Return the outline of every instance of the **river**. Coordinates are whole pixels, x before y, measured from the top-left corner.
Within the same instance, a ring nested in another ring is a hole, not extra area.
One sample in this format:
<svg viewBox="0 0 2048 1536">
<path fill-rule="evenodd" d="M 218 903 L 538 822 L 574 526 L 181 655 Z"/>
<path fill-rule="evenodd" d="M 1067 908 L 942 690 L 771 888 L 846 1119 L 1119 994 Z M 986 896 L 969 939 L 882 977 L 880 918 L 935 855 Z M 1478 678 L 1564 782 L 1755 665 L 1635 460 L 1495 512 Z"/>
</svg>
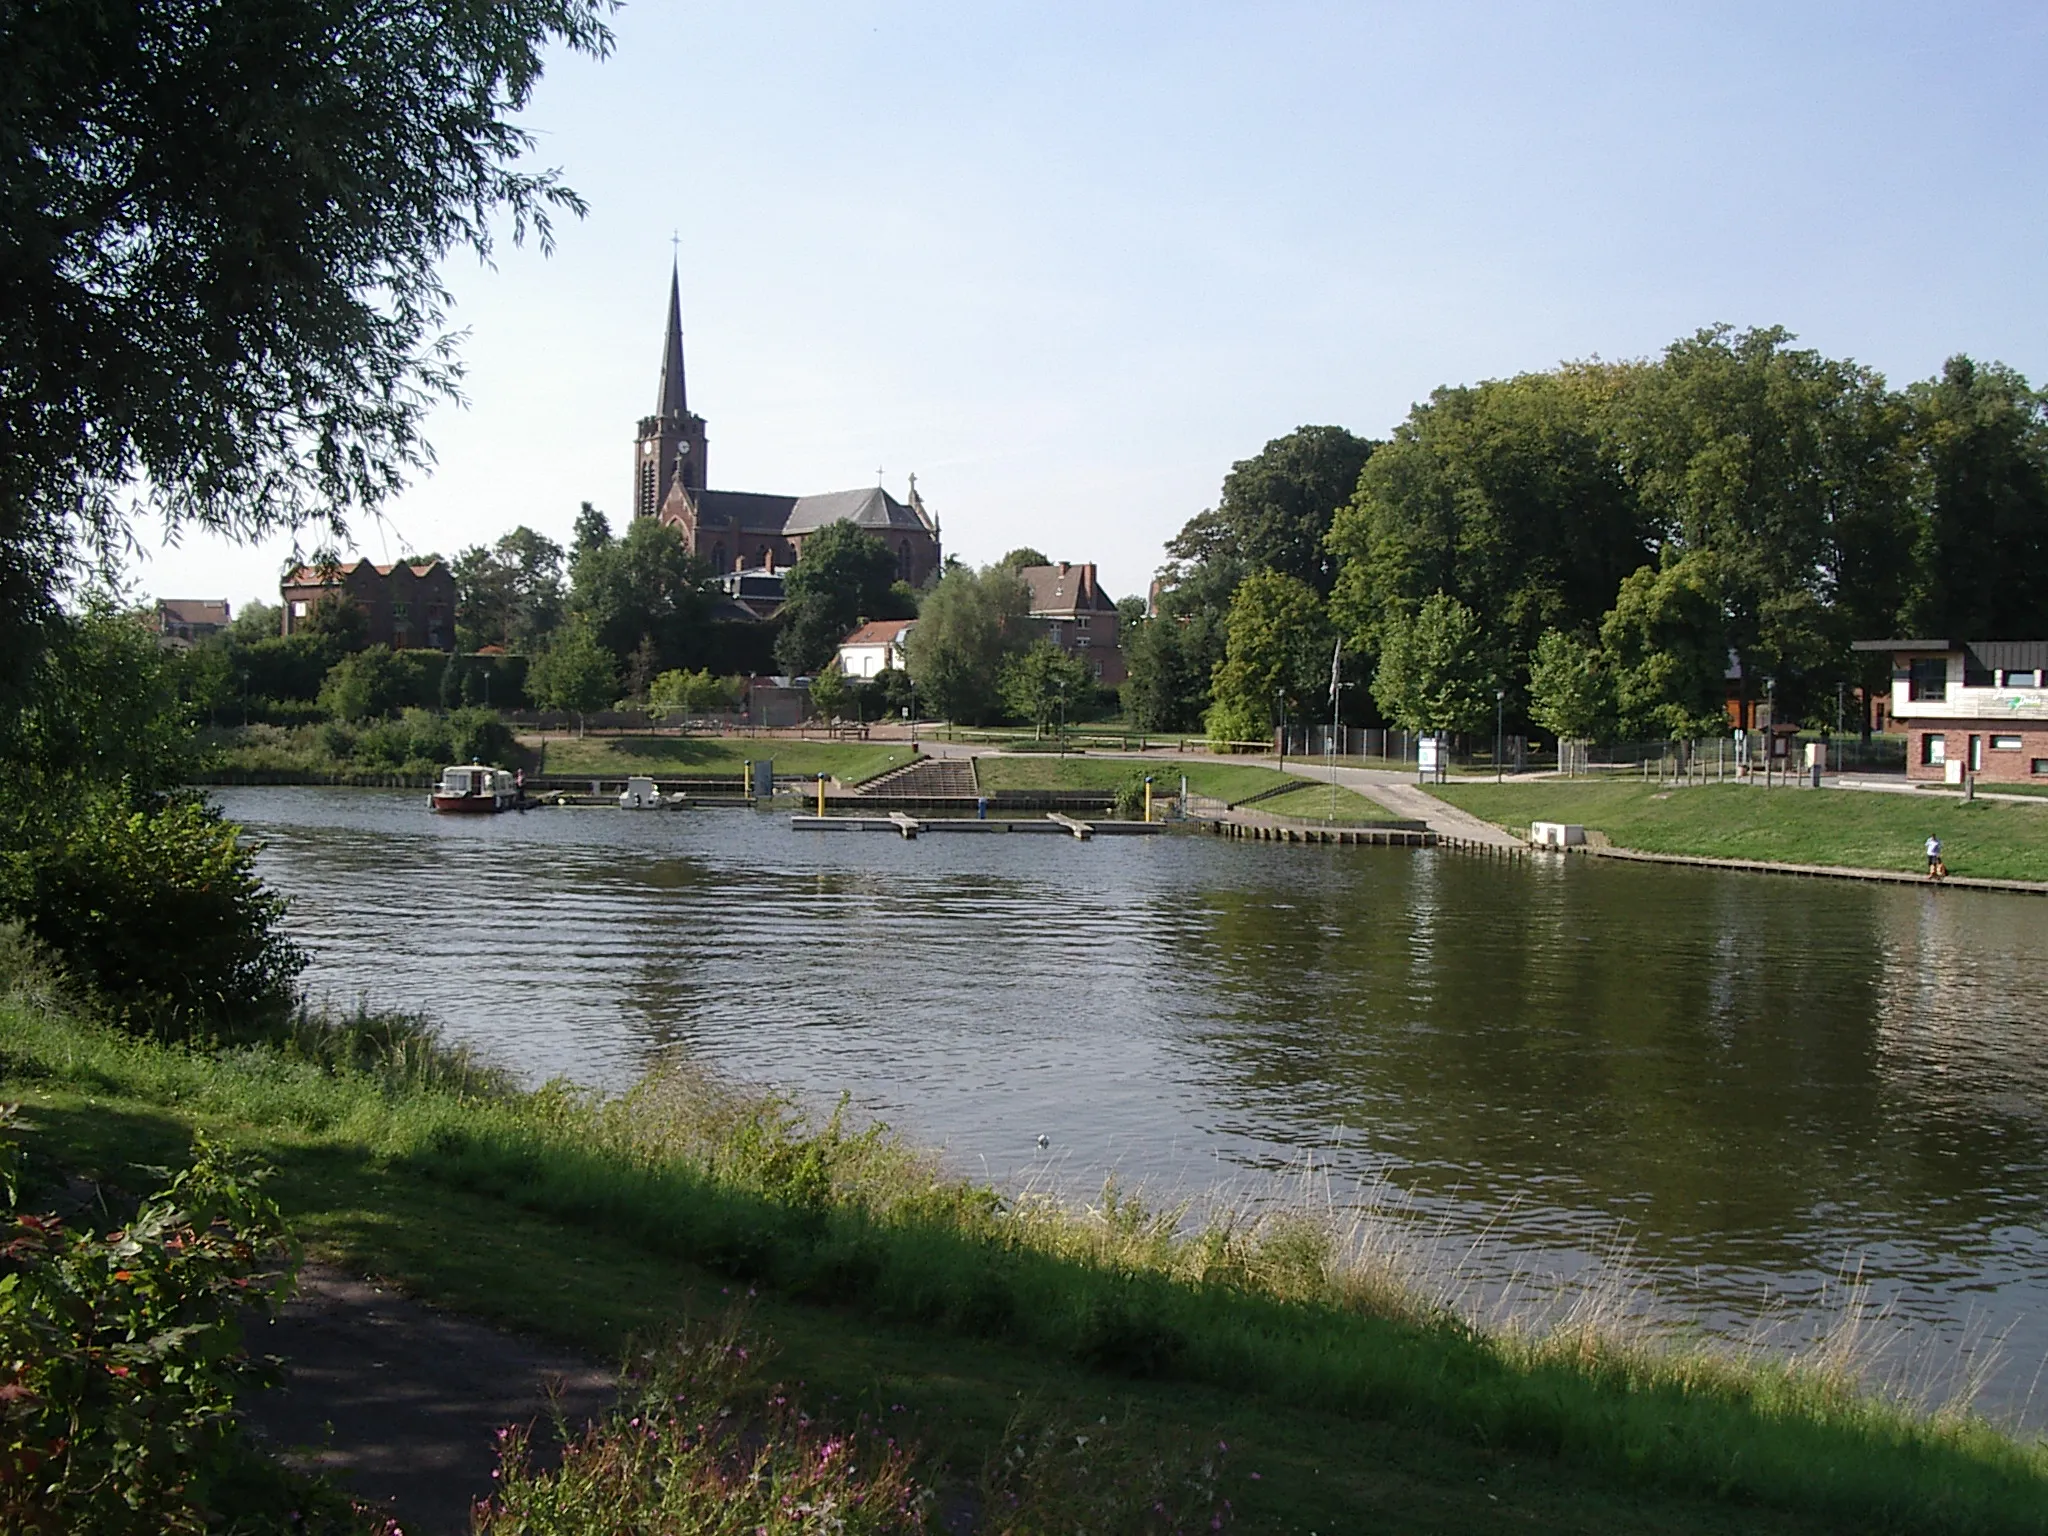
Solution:
<svg viewBox="0 0 2048 1536">
<path fill-rule="evenodd" d="M 1884 1368 L 1940 1387 L 1963 1360 L 1995 1357 L 1981 1406 L 2038 1425 L 2047 1417 L 2032 1390 L 2048 1348 L 2048 904 L 2036 899 L 1567 859 L 1508 864 L 1437 852 L 1238 843 L 1193 836 L 1116 839 L 799 833 L 767 813 L 554 810 L 479 819 L 431 816 L 418 792 L 233 788 L 214 795 L 263 842 L 259 868 L 293 900 L 289 924 L 315 957 L 306 979 L 315 996 L 421 1010 L 523 1076 L 623 1087 L 664 1051 L 682 1049 L 736 1077 L 782 1085 L 827 1106 L 841 1093 L 970 1174 L 1087 1197 L 1108 1173 L 1155 1192 L 1288 1198 L 1312 1161 L 1316 1198 L 1391 1205 L 1478 1297 L 1550 1295 L 1618 1264 L 1648 1281 L 1638 1298 L 1725 1336 L 1795 1339 L 1858 1270 L 1892 1340 Z"/>
</svg>

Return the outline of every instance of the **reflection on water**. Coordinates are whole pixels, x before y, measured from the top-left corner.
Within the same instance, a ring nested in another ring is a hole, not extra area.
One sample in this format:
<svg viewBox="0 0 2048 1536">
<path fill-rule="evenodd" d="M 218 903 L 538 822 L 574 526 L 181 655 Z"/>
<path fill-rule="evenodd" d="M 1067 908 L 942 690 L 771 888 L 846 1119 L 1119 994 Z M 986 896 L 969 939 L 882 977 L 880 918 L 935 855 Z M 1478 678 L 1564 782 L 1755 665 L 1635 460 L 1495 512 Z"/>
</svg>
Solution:
<svg viewBox="0 0 2048 1536">
<path fill-rule="evenodd" d="M 2048 1347 L 2048 903 L 1962 892 L 1799 881 L 1573 859 L 1516 866 L 1400 850 L 1319 849 L 1184 838 L 1114 840 L 794 834 L 779 816 L 584 810 L 477 819 L 430 817 L 417 795 L 299 789 L 220 791 L 221 802 L 267 841 L 263 870 L 292 896 L 316 991 L 426 1010 L 525 1074 L 623 1085 L 659 1050 L 681 1046 L 737 1074 L 830 1098 L 842 1090 L 970 1171 L 1091 1189 L 1105 1171 L 1188 1190 L 1314 1155 L 1343 1179 L 1387 1178 L 1458 1245 L 1512 1208 L 1488 1281 L 1531 1263 L 1563 1273 L 1590 1263 L 1622 1230 L 1664 1286 L 1714 1326 L 1742 1331 L 1769 1297 L 1807 1299 L 1849 1263 L 1927 1340 L 2003 1332 L 2009 1361 L 1989 1405 L 2016 1409 Z"/>
</svg>

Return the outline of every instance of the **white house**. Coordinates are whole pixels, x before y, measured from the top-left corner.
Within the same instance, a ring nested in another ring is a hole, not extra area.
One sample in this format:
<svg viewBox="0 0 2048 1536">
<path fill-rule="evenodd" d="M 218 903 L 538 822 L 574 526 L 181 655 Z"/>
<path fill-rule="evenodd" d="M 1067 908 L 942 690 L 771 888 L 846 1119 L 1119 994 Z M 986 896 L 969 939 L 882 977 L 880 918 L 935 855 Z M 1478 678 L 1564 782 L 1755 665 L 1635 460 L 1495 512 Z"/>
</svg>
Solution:
<svg viewBox="0 0 2048 1536">
<path fill-rule="evenodd" d="M 916 620 L 886 620 L 865 623 L 843 639 L 838 650 L 838 664 L 843 675 L 850 678 L 870 678 L 887 669 L 902 669 L 905 665 L 904 641 Z"/>
</svg>

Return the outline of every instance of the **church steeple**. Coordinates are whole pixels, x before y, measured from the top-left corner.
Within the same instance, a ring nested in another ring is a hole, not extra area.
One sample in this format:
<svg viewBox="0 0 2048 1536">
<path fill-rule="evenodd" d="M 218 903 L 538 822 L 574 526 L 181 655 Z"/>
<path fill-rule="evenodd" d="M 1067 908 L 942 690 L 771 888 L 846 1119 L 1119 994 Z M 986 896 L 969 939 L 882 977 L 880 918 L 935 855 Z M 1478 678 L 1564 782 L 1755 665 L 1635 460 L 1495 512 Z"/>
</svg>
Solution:
<svg viewBox="0 0 2048 1536">
<path fill-rule="evenodd" d="M 687 402 L 680 311 L 679 270 L 672 265 L 671 288 L 661 370 L 657 415 L 677 421 L 687 413 Z"/>
<path fill-rule="evenodd" d="M 635 516 L 658 515 L 673 484 L 687 491 L 703 490 L 707 483 L 707 447 L 705 421 L 688 410 L 681 328 L 679 270 L 672 265 L 671 288 L 664 339 L 656 414 L 640 419 L 636 440 L 632 506 Z"/>
</svg>

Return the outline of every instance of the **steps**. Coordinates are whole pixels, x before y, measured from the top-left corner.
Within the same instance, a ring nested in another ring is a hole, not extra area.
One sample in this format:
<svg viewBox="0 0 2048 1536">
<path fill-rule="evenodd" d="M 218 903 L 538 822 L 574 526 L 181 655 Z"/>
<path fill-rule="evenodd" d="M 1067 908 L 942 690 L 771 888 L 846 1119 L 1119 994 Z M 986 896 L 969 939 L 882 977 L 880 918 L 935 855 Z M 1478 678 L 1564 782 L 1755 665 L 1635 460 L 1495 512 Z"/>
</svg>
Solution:
<svg viewBox="0 0 2048 1536">
<path fill-rule="evenodd" d="M 860 785 L 853 791 L 857 795 L 884 795 L 895 798 L 923 798 L 976 797 L 978 790 L 971 758 L 921 758 Z"/>
</svg>

